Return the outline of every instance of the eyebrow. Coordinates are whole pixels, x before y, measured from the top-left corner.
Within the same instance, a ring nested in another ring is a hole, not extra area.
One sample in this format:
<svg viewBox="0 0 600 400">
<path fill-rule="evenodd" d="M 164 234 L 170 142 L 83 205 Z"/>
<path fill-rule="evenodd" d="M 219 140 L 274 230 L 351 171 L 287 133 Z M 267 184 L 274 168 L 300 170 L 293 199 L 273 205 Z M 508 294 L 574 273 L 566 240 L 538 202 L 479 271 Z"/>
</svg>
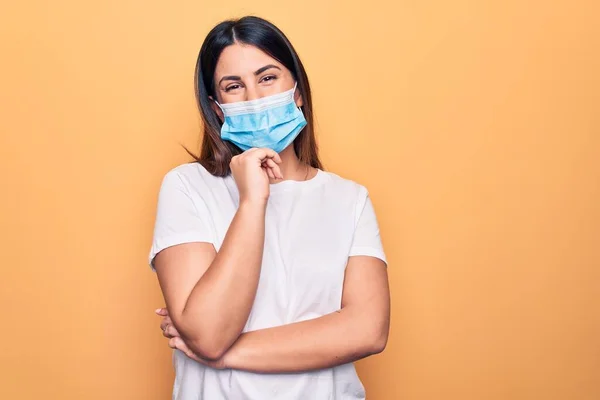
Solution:
<svg viewBox="0 0 600 400">
<path fill-rule="evenodd" d="M 275 65 L 271 64 L 264 66 L 255 71 L 254 74 L 256 76 L 264 72 L 269 69 L 274 68 L 281 70 L 280 68 Z"/>
<path fill-rule="evenodd" d="M 272 68 L 277 68 L 275 69 L 281 70 L 282 69 L 277 66 L 272 64 L 268 64 L 260 68 L 254 72 L 255 76 L 259 75 L 264 72 Z M 227 80 L 233 81 L 240 80 L 241 80 L 241 76 L 228 75 L 230 76 L 225 76 L 220 79 L 219 83 L 220 85 L 222 81 Z"/>
</svg>

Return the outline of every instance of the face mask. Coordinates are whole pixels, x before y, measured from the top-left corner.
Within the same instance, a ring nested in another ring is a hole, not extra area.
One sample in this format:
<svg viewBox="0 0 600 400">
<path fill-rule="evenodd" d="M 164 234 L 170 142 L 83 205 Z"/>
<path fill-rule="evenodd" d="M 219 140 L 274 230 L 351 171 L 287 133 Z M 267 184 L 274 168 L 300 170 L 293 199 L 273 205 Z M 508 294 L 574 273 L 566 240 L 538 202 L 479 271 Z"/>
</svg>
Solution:
<svg viewBox="0 0 600 400">
<path fill-rule="evenodd" d="M 291 144 L 307 123 L 302 112 L 295 104 L 294 97 L 296 84 L 293 89 L 277 94 L 253 100 L 222 104 L 217 103 L 224 115 L 224 122 L 221 128 L 221 138 L 235 144 L 244 151 L 256 147 L 269 148 L 279 153 Z"/>
</svg>

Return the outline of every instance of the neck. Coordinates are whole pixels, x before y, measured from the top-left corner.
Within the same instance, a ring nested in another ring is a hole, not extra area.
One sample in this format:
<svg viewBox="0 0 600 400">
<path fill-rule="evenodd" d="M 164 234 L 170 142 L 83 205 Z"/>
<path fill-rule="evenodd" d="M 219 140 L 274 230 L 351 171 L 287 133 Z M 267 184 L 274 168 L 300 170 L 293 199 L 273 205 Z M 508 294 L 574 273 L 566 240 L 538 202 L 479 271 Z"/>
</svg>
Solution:
<svg viewBox="0 0 600 400">
<path fill-rule="evenodd" d="M 279 154 L 281 158 L 282 162 L 279 166 L 283 176 L 283 180 L 293 180 L 302 181 L 306 179 L 308 170 L 307 165 L 302 163 L 297 156 L 292 145 L 289 146 Z M 280 182 L 280 180 L 271 180 L 271 183 L 275 183 Z"/>
</svg>

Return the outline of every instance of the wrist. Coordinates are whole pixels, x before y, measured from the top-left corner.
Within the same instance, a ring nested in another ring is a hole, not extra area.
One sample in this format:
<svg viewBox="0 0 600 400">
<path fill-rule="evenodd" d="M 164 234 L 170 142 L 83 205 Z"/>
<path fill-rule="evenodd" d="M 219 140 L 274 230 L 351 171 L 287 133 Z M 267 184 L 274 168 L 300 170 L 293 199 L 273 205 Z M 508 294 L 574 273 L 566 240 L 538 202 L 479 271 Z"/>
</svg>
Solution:
<svg viewBox="0 0 600 400">
<path fill-rule="evenodd" d="M 265 209 L 268 201 L 268 198 L 243 198 L 245 199 L 240 199 L 240 203 L 239 208 L 242 209 L 260 210 Z"/>
<path fill-rule="evenodd" d="M 223 356 L 221 360 L 223 370 L 224 369 L 242 369 L 239 362 L 240 357 L 239 356 L 239 344 L 237 341 Z"/>
<path fill-rule="evenodd" d="M 235 342 L 223 356 L 222 360 L 224 368 L 229 369 L 235 369 L 244 370 L 249 366 L 244 362 L 244 358 L 248 358 L 248 354 L 243 353 L 250 349 L 245 344 L 246 333 L 242 333 Z"/>
</svg>

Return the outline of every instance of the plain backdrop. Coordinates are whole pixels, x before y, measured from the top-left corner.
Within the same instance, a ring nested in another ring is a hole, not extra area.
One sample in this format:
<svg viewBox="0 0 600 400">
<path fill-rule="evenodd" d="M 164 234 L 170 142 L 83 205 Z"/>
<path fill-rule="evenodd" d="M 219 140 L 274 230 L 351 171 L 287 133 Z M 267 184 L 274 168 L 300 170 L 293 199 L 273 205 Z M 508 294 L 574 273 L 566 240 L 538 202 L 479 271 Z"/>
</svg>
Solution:
<svg viewBox="0 0 600 400">
<path fill-rule="evenodd" d="M 152 310 L 163 305 L 156 277 L 146 265 L 160 180 L 170 168 L 190 160 L 180 145 L 198 149 L 200 129 L 193 93 L 193 73 L 197 52 L 208 30 L 222 19 L 252 13 L 272 20 L 288 35 L 306 65 L 314 92 L 319 144 L 328 170 L 366 185 L 372 195 L 388 257 L 393 304 L 391 336 L 385 353 L 357 363 L 370 400 L 594 400 L 600 398 L 600 44 L 599 7 L 591 1 L 358 1 L 115 1 L 5 1 L 0 7 L 0 182 L 1 282 L 0 399 L 75 399 L 154 400 L 170 398 L 173 375 L 170 352 Z"/>
</svg>

